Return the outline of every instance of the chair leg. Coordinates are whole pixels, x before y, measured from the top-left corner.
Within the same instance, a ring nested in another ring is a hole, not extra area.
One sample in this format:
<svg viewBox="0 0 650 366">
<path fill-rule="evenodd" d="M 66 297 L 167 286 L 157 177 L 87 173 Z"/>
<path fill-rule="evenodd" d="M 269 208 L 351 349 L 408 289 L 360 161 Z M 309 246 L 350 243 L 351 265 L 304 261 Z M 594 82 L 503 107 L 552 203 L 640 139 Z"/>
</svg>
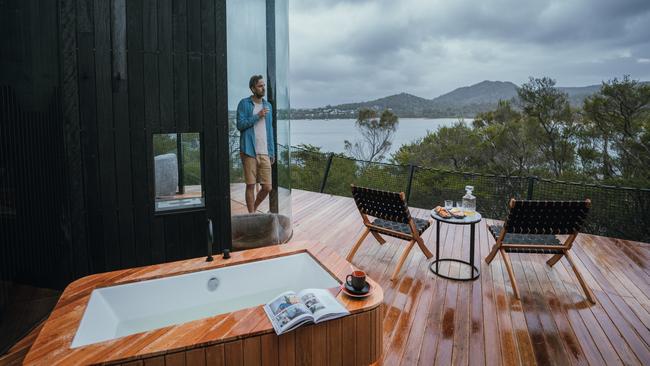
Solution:
<svg viewBox="0 0 650 366">
<path fill-rule="evenodd" d="M 516 299 L 520 299 L 519 291 L 515 278 L 511 263 L 509 256 L 505 250 L 501 249 L 500 251 L 504 260 L 506 267 L 513 289 L 514 294 Z"/>
<path fill-rule="evenodd" d="M 383 245 L 387 241 L 378 233 L 373 231 L 371 233 L 379 243 L 379 244 Z"/>
<path fill-rule="evenodd" d="M 394 271 L 389 280 L 394 281 L 399 273 L 410 251 L 414 245 L 415 244 L 415 240 L 411 240 L 408 244 L 407 248 L 404 250 Z"/>
<path fill-rule="evenodd" d="M 552 257 L 546 262 L 548 266 L 553 267 L 561 258 L 564 254 L 564 253 L 560 254 L 556 254 Z"/>
<path fill-rule="evenodd" d="M 590 302 L 594 304 L 596 303 L 595 298 L 591 290 L 587 285 L 583 277 L 579 271 L 571 256 L 568 251 L 564 253 L 564 254 L 569 262 L 575 274 L 578 279 L 578 281 L 586 295 L 587 298 Z"/>
<path fill-rule="evenodd" d="M 424 243 L 422 238 L 420 236 L 417 241 L 417 243 L 420 248 L 428 260 L 429 259 L 433 257 L 433 255 Z"/>
<path fill-rule="evenodd" d="M 370 231 L 367 227 L 366 228 L 362 235 L 361 236 L 352 248 L 346 258 L 348 262 L 351 262 L 353 258 L 360 246 L 367 236 Z"/>
<path fill-rule="evenodd" d="M 485 259 L 486 263 L 489 265 L 494 258 L 498 252 L 500 247 L 499 245 L 495 243 L 487 257 Z"/>
</svg>

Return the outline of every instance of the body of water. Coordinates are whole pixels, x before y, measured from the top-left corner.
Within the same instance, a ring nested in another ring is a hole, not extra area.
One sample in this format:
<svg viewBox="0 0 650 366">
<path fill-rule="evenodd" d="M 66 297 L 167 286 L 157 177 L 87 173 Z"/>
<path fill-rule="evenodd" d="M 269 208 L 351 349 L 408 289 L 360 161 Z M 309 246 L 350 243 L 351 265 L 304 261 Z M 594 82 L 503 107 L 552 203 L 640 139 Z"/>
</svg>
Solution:
<svg viewBox="0 0 650 366">
<path fill-rule="evenodd" d="M 344 152 L 344 141 L 347 140 L 354 142 L 361 139 L 361 135 L 355 125 L 355 119 L 331 119 L 329 120 L 291 120 L 291 144 L 294 146 L 301 144 L 309 144 L 322 147 L 320 151 L 340 153 Z M 439 128 L 445 126 L 450 126 L 457 122 L 458 118 L 442 118 L 434 119 L 412 118 L 400 118 L 398 126 L 392 140 L 392 145 L 387 157 L 394 152 L 398 150 L 401 145 L 411 143 L 417 139 L 426 136 L 427 131 L 435 131 Z M 472 119 L 464 119 L 465 123 L 471 123 Z"/>
</svg>

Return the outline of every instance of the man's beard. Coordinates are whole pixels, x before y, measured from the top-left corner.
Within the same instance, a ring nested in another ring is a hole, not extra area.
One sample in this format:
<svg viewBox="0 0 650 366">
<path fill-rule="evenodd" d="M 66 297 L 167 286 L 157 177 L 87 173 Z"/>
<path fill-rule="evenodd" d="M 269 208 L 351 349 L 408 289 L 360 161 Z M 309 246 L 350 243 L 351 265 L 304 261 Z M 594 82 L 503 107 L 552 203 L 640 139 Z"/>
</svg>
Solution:
<svg viewBox="0 0 650 366">
<path fill-rule="evenodd" d="M 265 93 L 266 92 L 256 92 L 254 93 L 257 98 L 261 98 L 264 97 Z"/>
</svg>

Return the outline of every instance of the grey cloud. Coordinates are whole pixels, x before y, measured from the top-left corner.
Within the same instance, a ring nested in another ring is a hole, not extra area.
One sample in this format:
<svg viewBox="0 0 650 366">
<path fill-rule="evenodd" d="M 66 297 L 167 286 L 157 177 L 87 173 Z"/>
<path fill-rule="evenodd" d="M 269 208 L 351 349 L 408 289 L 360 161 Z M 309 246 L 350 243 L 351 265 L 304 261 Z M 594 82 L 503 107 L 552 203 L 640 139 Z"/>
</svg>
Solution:
<svg viewBox="0 0 650 366">
<path fill-rule="evenodd" d="M 314 106 L 344 102 L 372 99 L 371 95 L 381 96 L 403 91 L 430 98 L 458 87 L 489 79 L 522 82 L 529 76 L 553 75 L 561 85 L 582 85 L 576 83 L 595 83 L 630 73 L 634 78 L 650 79 L 649 65 L 635 60 L 650 57 L 647 44 L 650 31 L 650 1 L 625 0 L 571 1 L 551 0 L 527 2 L 508 0 L 482 2 L 463 0 L 453 2 L 416 0 L 388 1 L 336 1 L 294 0 L 290 8 L 292 102 L 294 106 Z M 308 90 L 303 83 L 317 83 L 323 91 L 312 90 L 309 95 L 292 92 Z"/>
</svg>

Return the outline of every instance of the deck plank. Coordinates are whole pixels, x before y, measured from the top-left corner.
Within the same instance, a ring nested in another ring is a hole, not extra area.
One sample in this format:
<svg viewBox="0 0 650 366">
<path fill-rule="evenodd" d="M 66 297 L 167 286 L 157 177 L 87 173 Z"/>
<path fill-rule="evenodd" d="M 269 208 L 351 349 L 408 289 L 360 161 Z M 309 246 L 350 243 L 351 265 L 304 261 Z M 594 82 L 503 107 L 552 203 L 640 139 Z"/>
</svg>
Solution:
<svg viewBox="0 0 650 366">
<path fill-rule="evenodd" d="M 476 263 L 482 273 L 478 280 L 464 283 L 445 280 L 430 273 L 428 267 L 430 261 L 415 247 L 407 259 L 396 283 L 392 283 L 389 278 L 403 249 L 403 241 L 387 238 L 387 244 L 379 245 L 371 235 L 364 241 L 353 261 L 354 266 L 365 271 L 381 285 L 385 293 L 383 364 L 421 365 L 442 364 L 478 365 L 563 364 L 579 365 L 592 364 L 650 364 L 650 244 L 584 234 L 579 235 L 571 252 L 599 301 L 594 305 L 588 304 L 566 259 L 552 267 L 546 266 L 546 256 L 519 254 L 510 255 L 523 301 L 514 300 L 511 284 L 501 258 L 497 256 L 490 266 L 484 260 L 494 242 L 485 225 L 486 220 L 476 225 Z M 364 228 L 353 199 L 297 190 L 292 190 L 294 238 L 317 240 L 344 257 Z M 441 257 L 468 257 L 469 227 L 441 225 Z M 425 244 L 435 253 L 435 223 L 424 235 Z M 428 218 L 428 209 L 412 208 L 413 216 Z M 450 265 L 444 271 L 457 273 L 459 269 Z"/>
<path fill-rule="evenodd" d="M 482 273 L 478 280 L 464 283 L 442 279 L 429 272 L 429 262 L 417 247 L 413 248 L 395 283 L 389 279 L 404 248 L 405 241 L 387 237 L 387 242 L 381 246 L 371 235 L 365 240 L 351 264 L 339 263 L 337 270 L 360 268 L 384 288 L 384 309 L 378 322 L 384 326 L 381 362 L 385 365 L 429 365 L 434 363 L 467 365 L 570 364 L 575 365 L 650 364 L 650 244 L 584 234 L 579 235 L 572 250 L 574 258 L 599 303 L 592 305 L 588 303 L 566 259 L 562 259 L 553 267 L 546 266 L 546 256 L 519 254 L 510 255 L 523 301 L 514 300 L 511 284 L 500 255 L 488 266 L 484 260 L 494 242 L 485 225 L 494 221 L 487 219 L 476 225 L 476 263 Z M 292 190 L 294 241 L 311 241 L 323 244 L 322 251 L 345 256 L 364 228 L 353 199 L 298 190 Z M 186 360 L 171 354 L 147 362 L 155 361 L 180 364 L 204 358 L 207 365 L 218 365 L 227 360 L 243 362 L 252 357 L 257 364 L 257 352 L 248 353 L 244 350 L 265 348 L 265 344 L 248 344 L 233 342 L 226 347 L 219 345 L 193 355 Z M 374 349 L 350 349 L 352 334 L 341 332 L 340 322 L 334 321 L 323 325 L 323 332 L 341 334 L 341 342 L 328 343 L 322 351 L 346 364 L 374 353 Z M 469 227 L 441 225 L 441 257 L 467 258 L 469 251 Z M 295 350 L 322 343 L 318 335 L 297 339 L 298 331 L 279 338 L 280 351 L 276 357 L 280 364 L 299 363 Z M 181 327 L 175 332 L 157 334 L 158 342 L 176 344 L 177 339 L 201 338 L 212 332 L 233 331 L 234 321 L 224 316 L 222 321 L 197 333 Z M 245 313 L 239 328 L 258 329 L 262 314 Z M 435 253 L 435 224 L 423 234 L 425 244 Z M 413 217 L 428 218 L 428 209 L 412 208 Z M 356 333 L 363 334 L 367 323 L 371 321 L 355 321 Z M 137 269 L 119 274 L 124 279 L 140 275 Z M 458 266 L 445 266 L 442 273 L 458 274 Z M 137 342 L 124 346 L 123 353 L 142 346 Z M 70 311 L 74 305 L 74 299 L 70 300 Z"/>
</svg>

